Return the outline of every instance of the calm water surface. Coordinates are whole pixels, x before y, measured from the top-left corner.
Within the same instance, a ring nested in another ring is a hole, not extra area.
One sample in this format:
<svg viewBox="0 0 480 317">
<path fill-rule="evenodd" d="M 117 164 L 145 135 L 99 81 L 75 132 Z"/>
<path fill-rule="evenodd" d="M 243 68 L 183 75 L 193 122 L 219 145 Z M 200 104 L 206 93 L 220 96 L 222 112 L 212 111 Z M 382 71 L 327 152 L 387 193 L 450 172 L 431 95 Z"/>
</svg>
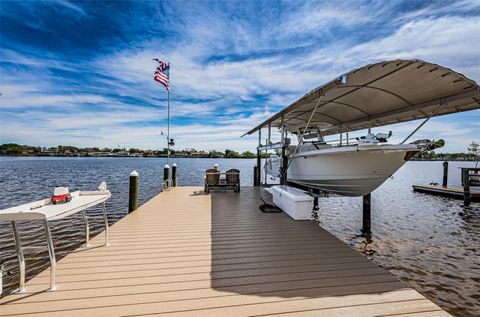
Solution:
<svg viewBox="0 0 480 317">
<path fill-rule="evenodd" d="M 459 316 L 480 316 L 480 204 L 474 203 L 468 208 L 463 206 L 461 201 L 415 193 L 411 189 L 411 184 L 427 184 L 433 181 L 441 183 L 442 162 L 409 162 L 372 194 L 372 237 L 368 240 L 358 235 L 361 224 L 361 199 L 334 197 L 320 200 L 320 217 L 322 226 L 381 266 L 385 268 L 453 314 Z M 165 159 L 146 158 L 12 158 L 0 157 L 0 209 L 48 197 L 55 186 L 69 186 L 71 191 L 95 189 L 101 181 L 106 181 L 113 196 L 107 203 L 110 223 L 114 223 L 126 215 L 128 206 L 128 175 L 133 170 L 139 171 L 139 204 L 143 203 L 159 193 Z M 238 168 L 241 172 L 243 186 L 252 185 L 252 170 L 256 160 L 230 159 L 174 159 L 179 167 L 179 185 L 203 185 L 203 171 L 217 162 L 222 169 Z M 53 237 L 59 258 L 80 246 L 84 238 L 83 222 L 80 213 L 62 220 L 51 223 Z M 6 291 L 14 290 L 18 281 L 17 261 L 9 224 L 0 222 L 0 263 L 4 262 L 11 275 L 5 277 Z M 19 227 L 24 245 L 44 248 L 45 242 L 43 230 L 39 223 L 21 222 Z M 47 250 L 34 248 L 25 250 L 27 261 L 27 279 L 49 266 Z M 102 231 L 101 209 L 93 208 L 89 211 L 92 236 Z M 450 162 L 449 185 L 460 186 L 459 166 L 472 166 L 472 163 Z"/>
</svg>

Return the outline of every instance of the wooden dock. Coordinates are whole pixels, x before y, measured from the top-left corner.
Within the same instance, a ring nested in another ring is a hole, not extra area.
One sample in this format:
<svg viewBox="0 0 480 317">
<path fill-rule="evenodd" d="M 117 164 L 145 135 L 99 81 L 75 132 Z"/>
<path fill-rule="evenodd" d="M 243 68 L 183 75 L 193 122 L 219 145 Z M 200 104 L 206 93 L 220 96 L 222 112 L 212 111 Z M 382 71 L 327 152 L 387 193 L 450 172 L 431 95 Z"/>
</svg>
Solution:
<svg viewBox="0 0 480 317">
<path fill-rule="evenodd" d="M 57 265 L 58 291 L 46 292 L 49 282 L 49 270 L 44 271 L 27 283 L 27 294 L 9 295 L 0 300 L 0 316 L 187 316 L 264 316 L 268 315 L 289 316 L 449 316 L 446 312 L 417 292 L 404 284 L 326 231 L 309 221 L 294 221 L 284 214 L 264 214 L 258 210 L 260 187 L 244 187 L 240 193 L 214 193 L 206 196 L 200 187 L 178 187 L 157 196 L 111 227 L 110 236 L 111 247 L 103 247 L 103 236 L 99 235 L 92 239 L 90 249 L 81 248 L 60 260 Z"/>
<path fill-rule="evenodd" d="M 414 192 L 415 191 L 434 195 L 448 197 L 459 199 L 464 199 L 464 189 L 460 188 L 446 187 L 438 185 L 413 185 Z M 472 201 L 480 201 L 480 191 L 476 190 L 470 190 L 470 196 Z"/>
</svg>

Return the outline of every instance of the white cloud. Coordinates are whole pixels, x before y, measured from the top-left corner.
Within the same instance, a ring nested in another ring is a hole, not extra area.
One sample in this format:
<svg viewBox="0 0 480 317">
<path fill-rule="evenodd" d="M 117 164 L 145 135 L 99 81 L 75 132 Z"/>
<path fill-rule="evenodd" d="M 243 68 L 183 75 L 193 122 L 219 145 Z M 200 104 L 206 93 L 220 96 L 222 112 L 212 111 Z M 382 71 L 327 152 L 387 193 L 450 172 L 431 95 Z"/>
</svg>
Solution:
<svg viewBox="0 0 480 317">
<path fill-rule="evenodd" d="M 324 5 L 308 2 L 284 13 L 283 21 L 270 21 L 261 26 L 250 20 L 232 17 L 218 8 L 210 10 L 208 19 L 198 18 L 198 3 L 193 3 L 191 7 L 179 9 L 171 7 L 168 16 L 178 16 L 175 27 L 184 36 L 177 41 L 167 43 L 156 38 L 103 55 L 82 64 L 81 74 L 96 78 L 71 88 L 48 70 L 52 67 L 62 70 L 70 70 L 76 66 L 50 55 L 34 59 L 13 50 L 1 49 L 1 60 L 20 66 L 16 71 L 2 73 L 1 92 L 2 140 L 38 144 L 48 140 L 57 143 L 69 143 L 85 146 L 111 146 L 118 143 L 141 148 L 158 148 L 163 139 L 159 135 L 159 129 L 165 129 L 166 95 L 164 88 L 151 79 L 156 64 L 151 58 L 165 58 L 171 62 L 173 137 L 177 138 L 177 148 L 194 147 L 207 150 L 229 147 L 238 150 L 255 148 L 256 137 L 239 138 L 243 133 L 314 88 L 353 68 L 378 60 L 402 58 L 420 58 L 452 68 L 479 82 L 480 76 L 480 53 L 478 49 L 480 22 L 477 16 L 438 15 L 453 9 L 463 11 L 475 5 L 464 1 L 455 3 L 445 8 L 423 9 L 398 16 L 386 25 L 399 27 L 378 37 L 358 43 L 357 32 L 367 25 L 391 17 L 393 5 L 353 6 L 334 3 Z M 478 137 L 479 129 L 468 116 L 454 116 L 440 120 L 433 119 L 415 137 L 437 138 L 442 137 L 448 141 L 445 150 L 460 151 L 471 138 Z M 34 108 L 68 106 L 78 112 L 63 114 L 43 112 Z M 394 126 L 400 141 L 417 122 Z M 348 30 L 335 42 L 322 42 L 321 37 L 337 37 L 336 27 Z M 74 11 L 82 8 L 66 1 L 65 6 Z M 36 70 L 36 81 L 31 81 L 31 73 L 23 68 Z"/>
</svg>

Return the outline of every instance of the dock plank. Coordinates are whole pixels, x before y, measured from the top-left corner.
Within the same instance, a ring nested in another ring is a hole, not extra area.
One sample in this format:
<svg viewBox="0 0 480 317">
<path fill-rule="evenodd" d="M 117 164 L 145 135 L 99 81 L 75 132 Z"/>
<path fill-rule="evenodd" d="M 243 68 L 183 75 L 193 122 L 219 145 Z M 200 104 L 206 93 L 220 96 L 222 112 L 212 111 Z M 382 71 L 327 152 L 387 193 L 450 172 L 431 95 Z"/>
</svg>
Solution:
<svg viewBox="0 0 480 317">
<path fill-rule="evenodd" d="M 243 188 L 241 193 L 214 193 L 205 196 L 198 187 L 179 187 L 159 195 L 111 227 L 111 246 L 104 248 L 102 234 L 92 239 L 90 248 L 80 248 L 59 261 L 57 265 L 58 291 L 48 293 L 49 270 L 44 271 L 28 282 L 26 294 L 6 296 L 0 300 L 0 316 L 6 316 L 222 316 L 390 316 L 449 316 L 443 310 L 414 290 L 410 288 L 323 229 L 308 221 L 294 221 L 284 214 L 263 214 L 258 209 L 260 189 L 251 187 Z"/>
</svg>

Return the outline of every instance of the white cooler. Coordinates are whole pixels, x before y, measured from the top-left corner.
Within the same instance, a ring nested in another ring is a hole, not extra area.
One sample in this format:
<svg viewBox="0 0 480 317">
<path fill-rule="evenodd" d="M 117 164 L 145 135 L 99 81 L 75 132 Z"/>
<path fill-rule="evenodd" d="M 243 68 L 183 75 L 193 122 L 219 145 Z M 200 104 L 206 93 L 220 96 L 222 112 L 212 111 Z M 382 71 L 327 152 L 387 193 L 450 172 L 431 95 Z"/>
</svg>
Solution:
<svg viewBox="0 0 480 317">
<path fill-rule="evenodd" d="M 307 220 L 311 219 L 311 214 L 313 207 L 313 202 L 314 198 L 303 191 L 296 188 L 282 185 L 271 187 L 272 191 L 273 199 L 273 203 L 280 208 L 292 218 L 295 220 Z"/>
</svg>

